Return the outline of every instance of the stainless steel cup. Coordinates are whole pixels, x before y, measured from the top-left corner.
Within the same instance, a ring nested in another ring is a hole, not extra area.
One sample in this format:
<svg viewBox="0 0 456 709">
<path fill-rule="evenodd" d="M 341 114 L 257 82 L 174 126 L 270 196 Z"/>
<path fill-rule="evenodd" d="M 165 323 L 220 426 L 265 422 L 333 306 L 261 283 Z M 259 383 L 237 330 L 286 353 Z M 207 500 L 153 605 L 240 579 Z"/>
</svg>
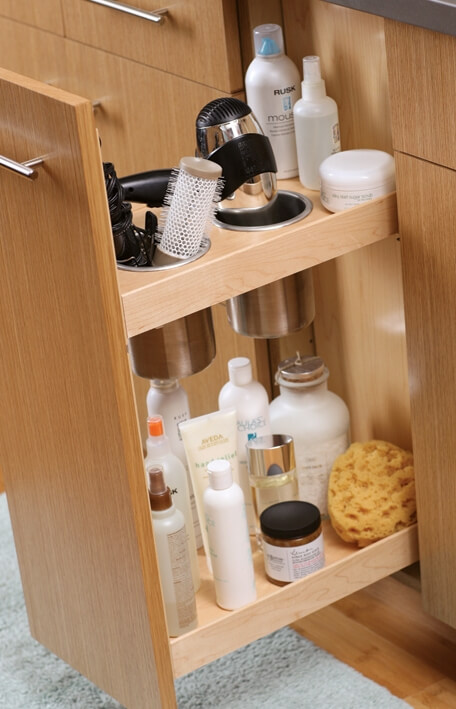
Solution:
<svg viewBox="0 0 456 709">
<path fill-rule="evenodd" d="M 216 349 L 211 309 L 207 308 L 169 323 L 160 328 L 153 329 L 129 339 L 129 349 L 132 368 L 135 374 L 141 377 L 149 379 L 168 379 L 173 377 L 180 378 L 192 375 L 201 371 L 207 367 L 215 357 Z"/>
</svg>

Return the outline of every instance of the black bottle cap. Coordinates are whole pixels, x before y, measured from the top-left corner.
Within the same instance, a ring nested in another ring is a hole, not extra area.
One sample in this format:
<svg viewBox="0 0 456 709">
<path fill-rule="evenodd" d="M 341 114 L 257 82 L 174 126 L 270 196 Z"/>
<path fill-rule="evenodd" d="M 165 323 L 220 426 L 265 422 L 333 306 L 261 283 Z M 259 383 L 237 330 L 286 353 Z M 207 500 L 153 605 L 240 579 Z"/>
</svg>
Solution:
<svg viewBox="0 0 456 709">
<path fill-rule="evenodd" d="M 260 524 L 262 532 L 269 537 L 279 539 L 295 539 L 308 536 L 318 530 L 321 523 L 321 517 L 319 509 L 311 503 L 303 501 L 295 501 L 294 500 L 277 503 L 265 509 L 260 516 Z"/>
</svg>

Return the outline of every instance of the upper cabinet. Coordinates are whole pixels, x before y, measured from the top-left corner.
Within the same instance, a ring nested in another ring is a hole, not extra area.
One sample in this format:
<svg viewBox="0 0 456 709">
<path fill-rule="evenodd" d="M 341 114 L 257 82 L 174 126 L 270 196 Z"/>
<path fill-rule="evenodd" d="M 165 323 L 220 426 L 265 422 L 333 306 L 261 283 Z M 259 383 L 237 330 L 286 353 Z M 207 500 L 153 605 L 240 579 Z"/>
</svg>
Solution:
<svg viewBox="0 0 456 709">
<path fill-rule="evenodd" d="M 28 0 L 0 0 L 0 15 L 27 24 L 58 34 L 63 35 L 63 21 L 61 9 L 60 0 L 40 0 L 40 3 L 32 3 Z"/>
<path fill-rule="evenodd" d="M 456 168 L 456 136 L 454 128 L 456 97 L 456 38 L 445 34 L 433 32 L 416 27 L 391 21 L 385 21 L 385 29 L 388 51 L 388 68 L 391 96 L 395 98 L 391 103 L 391 116 L 395 149 L 450 168 Z M 404 77 L 404 67 L 411 68 L 406 72 L 406 81 Z M 456 19 L 456 7 L 454 13 Z"/>
<path fill-rule="evenodd" d="M 236 4 L 235 0 L 186 0 L 170 3 L 168 12 L 160 23 L 127 12 L 125 3 L 110 3 L 113 7 L 107 7 L 98 0 L 65 0 L 63 7 L 66 36 L 81 42 L 136 61 L 219 89 L 225 92 L 234 92 L 242 90 L 243 84 L 240 55 Z M 127 8 L 151 13 L 162 6 L 154 0 L 133 0 Z M 166 96 L 155 95 L 154 100 L 165 110 L 169 108 Z M 144 96 L 139 95 L 137 99 L 140 106 L 142 100 L 150 101 L 149 89 L 146 84 L 143 88 Z M 109 23 L 109 33 L 105 29 Z"/>
</svg>

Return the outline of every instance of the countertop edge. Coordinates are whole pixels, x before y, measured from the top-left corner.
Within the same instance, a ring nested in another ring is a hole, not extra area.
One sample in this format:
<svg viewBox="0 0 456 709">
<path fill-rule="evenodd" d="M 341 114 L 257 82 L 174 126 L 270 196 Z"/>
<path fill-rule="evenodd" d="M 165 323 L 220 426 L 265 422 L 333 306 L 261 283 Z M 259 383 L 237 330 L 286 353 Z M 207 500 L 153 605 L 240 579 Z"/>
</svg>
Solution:
<svg viewBox="0 0 456 709">
<path fill-rule="evenodd" d="M 413 4 L 408 0 L 325 0 L 323 1 L 391 19 L 456 37 L 456 0 L 413 0 Z"/>
</svg>

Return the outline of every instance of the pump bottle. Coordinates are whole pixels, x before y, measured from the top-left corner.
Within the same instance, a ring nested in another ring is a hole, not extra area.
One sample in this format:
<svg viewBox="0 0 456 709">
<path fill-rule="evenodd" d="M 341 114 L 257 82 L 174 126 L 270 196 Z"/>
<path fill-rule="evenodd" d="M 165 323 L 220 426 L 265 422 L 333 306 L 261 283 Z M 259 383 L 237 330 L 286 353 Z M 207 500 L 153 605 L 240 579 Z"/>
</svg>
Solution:
<svg viewBox="0 0 456 709">
<path fill-rule="evenodd" d="M 200 588 L 200 579 L 196 545 L 193 527 L 193 521 L 187 477 L 187 471 L 177 456 L 172 453 L 168 439 L 164 432 L 162 416 L 152 416 L 147 419 L 149 434 L 146 443 L 147 453 L 145 461 L 146 473 L 150 468 L 158 466 L 162 467 L 166 485 L 170 488 L 174 504 L 184 517 L 189 548 L 192 574 L 195 591 Z"/>
<path fill-rule="evenodd" d="M 326 94 L 325 82 L 321 77 L 319 56 L 305 56 L 303 60 L 303 81 L 301 85 L 302 97 L 295 105 L 293 109 L 295 128 L 299 175 L 300 182 L 305 187 L 312 190 L 320 190 L 319 168 L 322 161 L 332 154 L 341 151 L 338 111 L 336 102 Z"/>
<path fill-rule="evenodd" d="M 163 471 L 160 467 L 151 467 L 148 472 L 149 497 L 152 516 L 152 520 L 162 588 L 169 636 L 175 637 L 195 628 L 197 624 L 197 616 L 194 585 L 191 572 L 190 557 L 184 519 L 182 514 L 173 503 L 170 490 L 165 484 Z"/>
<path fill-rule="evenodd" d="M 271 433 L 268 395 L 263 385 L 253 379 L 251 360 L 246 357 L 238 357 L 228 360 L 229 381 L 220 390 L 218 401 L 219 409 L 234 407 L 236 411 L 237 427 L 237 450 L 239 470 L 239 483 L 244 495 L 248 525 L 250 534 L 254 535 L 256 531 L 255 516 L 249 477 L 248 458 L 246 446 L 248 440 L 258 437 L 262 437 Z"/>
<path fill-rule="evenodd" d="M 187 471 L 187 481 L 189 489 L 195 538 L 197 548 L 202 547 L 203 543 L 191 477 L 189 473 L 185 449 L 180 435 L 179 424 L 189 419 L 190 415 L 188 396 L 185 390 L 180 384 L 176 377 L 168 379 L 151 379 L 146 401 L 148 416 L 162 415 L 163 424 L 172 452 L 180 459 Z"/>
<path fill-rule="evenodd" d="M 210 462 L 207 467 L 209 485 L 204 492 L 203 501 L 214 580 L 217 605 L 225 609 L 232 611 L 256 600 L 256 589 L 251 548 L 242 490 L 237 483 L 233 482 L 231 466 L 228 460 L 217 459 Z"/>
<path fill-rule="evenodd" d="M 282 28 L 276 24 L 264 24 L 254 28 L 253 33 L 255 53 L 256 55 L 248 67 L 245 78 L 246 99 L 263 131 L 270 141 L 277 165 L 277 179 L 294 178 L 298 173 L 293 107 L 301 92 L 299 71 L 291 59 L 284 54 L 284 46 Z"/>
</svg>

